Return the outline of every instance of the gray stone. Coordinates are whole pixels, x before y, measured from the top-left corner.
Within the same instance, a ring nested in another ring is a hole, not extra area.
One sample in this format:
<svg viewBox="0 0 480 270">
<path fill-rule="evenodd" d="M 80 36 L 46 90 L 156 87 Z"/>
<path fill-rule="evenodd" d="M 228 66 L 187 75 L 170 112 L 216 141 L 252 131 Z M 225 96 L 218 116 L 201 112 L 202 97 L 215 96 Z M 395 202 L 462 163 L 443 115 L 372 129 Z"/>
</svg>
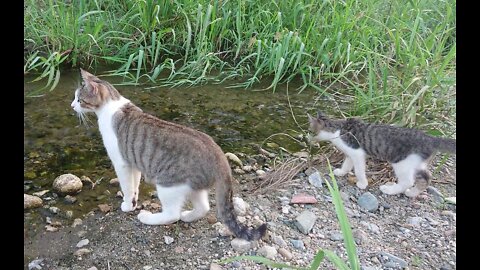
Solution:
<svg viewBox="0 0 480 270">
<path fill-rule="evenodd" d="M 236 238 L 231 241 L 231 245 L 234 250 L 242 253 L 248 251 L 251 247 L 251 243 L 248 241 L 243 239 L 237 238 Z"/>
<path fill-rule="evenodd" d="M 323 182 L 323 181 L 318 171 L 315 172 L 308 176 L 308 180 L 310 184 L 318 188 L 322 188 Z"/>
<path fill-rule="evenodd" d="M 333 241 L 339 241 L 343 240 L 343 236 L 342 233 L 338 232 L 333 232 L 331 233 L 330 234 L 329 239 Z"/>
<path fill-rule="evenodd" d="M 69 195 L 66 195 L 64 199 L 66 203 L 73 204 L 77 201 L 77 198 L 73 196 Z"/>
<path fill-rule="evenodd" d="M 260 255 L 272 260 L 275 259 L 276 254 L 277 256 L 277 251 L 274 247 L 266 245 L 262 247 L 256 252 Z"/>
<path fill-rule="evenodd" d="M 366 228 L 373 233 L 377 234 L 381 232 L 380 231 L 379 227 L 375 224 L 364 221 L 361 221 L 360 224 L 364 226 Z"/>
<path fill-rule="evenodd" d="M 38 259 L 31 261 L 28 265 L 28 270 L 33 270 L 40 269 L 38 270 L 42 269 L 41 263 L 42 263 L 44 259 L 42 258 L 43 259 Z"/>
<path fill-rule="evenodd" d="M 386 252 L 381 251 L 380 253 L 379 251 L 380 259 L 385 267 L 395 267 L 397 266 L 401 268 L 406 268 L 408 265 L 406 261 L 396 256 Z M 392 264 L 392 266 L 387 266 L 387 262 L 388 263 Z M 386 261 L 385 259 L 386 257 Z"/>
<path fill-rule="evenodd" d="M 286 247 L 287 245 L 286 241 L 284 241 L 284 239 L 280 236 L 275 235 L 273 236 L 272 237 L 272 242 L 280 247 Z"/>
<path fill-rule="evenodd" d="M 245 216 L 248 208 L 248 204 L 241 198 L 237 197 L 233 197 L 233 200 L 234 210 L 238 216 Z"/>
<path fill-rule="evenodd" d="M 45 195 L 45 194 L 49 192 L 49 190 L 43 190 L 43 191 L 32 193 L 33 196 L 41 197 Z"/>
<path fill-rule="evenodd" d="M 444 198 L 443 194 L 434 187 L 432 186 L 428 186 L 427 188 L 427 192 L 432 195 L 433 198 L 435 202 L 439 203 L 443 203 L 444 202 Z"/>
<path fill-rule="evenodd" d="M 58 214 L 60 211 L 61 210 L 57 207 L 53 207 L 53 206 L 49 208 L 50 212 L 54 214 Z"/>
<path fill-rule="evenodd" d="M 249 165 L 246 165 L 242 167 L 242 170 L 246 172 L 251 172 L 253 169 L 253 167 Z"/>
<path fill-rule="evenodd" d="M 414 227 L 419 227 L 421 224 L 423 220 L 423 218 L 421 217 L 411 217 L 407 218 L 407 223 L 413 226 Z"/>
<path fill-rule="evenodd" d="M 315 214 L 308 210 L 304 210 L 296 219 L 296 223 L 295 223 L 300 232 L 305 233 L 303 234 L 308 234 L 313 227 L 317 218 Z"/>
<path fill-rule="evenodd" d="M 167 245 L 168 245 L 174 242 L 174 238 L 173 238 L 169 236 L 164 236 L 164 240 Z"/>
<path fill-rule="evenodd" d="M 80 241 L 79 241 L 76 246 L 77 248 L 81 248 L 89 244 L 89 240 L 88 239 L 84 239 Z"/>
<path fill-rule="evenodd" d="M 297 240 L 291 239 L 290 241 L 295 249 L 304 250 L 305 250 L 305 247 L 303 241 L 299 240 Z"/>
<path fill-rule="evenodd" d="M 370 212 L 372 212 L 378 209 L 379 205 L 377 198 L 372 194 L 370 192 L 366 192 L 359 197 L 357 202 L 359 206 Z"/>
</svg>

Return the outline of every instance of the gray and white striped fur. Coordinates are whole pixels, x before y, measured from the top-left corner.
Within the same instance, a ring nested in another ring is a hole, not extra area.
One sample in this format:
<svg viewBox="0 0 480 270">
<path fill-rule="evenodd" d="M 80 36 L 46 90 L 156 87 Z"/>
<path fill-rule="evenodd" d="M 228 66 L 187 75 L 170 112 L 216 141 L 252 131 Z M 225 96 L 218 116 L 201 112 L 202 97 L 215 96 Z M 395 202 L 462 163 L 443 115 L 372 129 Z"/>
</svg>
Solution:
<svg viewBox="0 0 480 270">
<path fill-rule="evenodd" d="M 252 240 L 260 239 L 266 233 L 266 223 L 254 229 L 249 229 L 238 222 L 233 208 L 232 195 L 232 176 L 229 164 L 223 152 L 210 136 L 191 128 L 159 119 L 144 112 L 123 96 L 110 84 L 81 69 L 82 85 L 75 91 L 75 98 L 71 105 L 78 114 L 93 112 L 97 115 L 100 132 L 109 157 L 112 162 L 124 196 L 121 209 L 126 212 L 135 210 L 137 204 L 140 178 L 143 173 L 147 182 L 156 185 L 158 197 L 162 205 L 162 213 L 152 213 L 142 210 L 138 215 L 138 219 L 143 223 L 151 225 L 169 224 L 177 221 L 192 222 L 205 216 L 209 210 L 208 191 L 215 183 L 217 212 L 219 219 L 223 221 L 236 237 Z M 186 200 L 191 200 L 193 210 L 181 211 Z"/>
</svg>

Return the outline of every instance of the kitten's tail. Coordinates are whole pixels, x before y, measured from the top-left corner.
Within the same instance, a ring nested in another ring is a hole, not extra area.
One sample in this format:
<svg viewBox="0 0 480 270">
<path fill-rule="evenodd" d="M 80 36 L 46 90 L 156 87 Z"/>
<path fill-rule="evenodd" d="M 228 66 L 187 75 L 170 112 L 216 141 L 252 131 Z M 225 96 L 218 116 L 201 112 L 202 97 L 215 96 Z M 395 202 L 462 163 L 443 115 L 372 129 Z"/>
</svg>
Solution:
<svg viewBox="0 0 480 270">
<path fill-rule="evenodd" d="M 434 138 L 432 141 L 433 145 L 438 151 L 442 152 L 446 152 L 456 154 L 456 140 L 454 139 L 444 138 L 432 137 Z"/>
<path fill-rule="evenodd" d="M 216 179 L 216 199 L 217 211 L 218 215 L 227 226 L 230 230 L 236 237 L 244 239 L 250 241 L 259 239 L 265 235 L 267 227 L 267 224 L 263 224 L 256 228 L 250 229 L 246 226 L 238 222 L 234 209 L 232 197 L 233 194 L 232 189 L 232 176 L 230 175 L 222 179 Z"/>
</svg>

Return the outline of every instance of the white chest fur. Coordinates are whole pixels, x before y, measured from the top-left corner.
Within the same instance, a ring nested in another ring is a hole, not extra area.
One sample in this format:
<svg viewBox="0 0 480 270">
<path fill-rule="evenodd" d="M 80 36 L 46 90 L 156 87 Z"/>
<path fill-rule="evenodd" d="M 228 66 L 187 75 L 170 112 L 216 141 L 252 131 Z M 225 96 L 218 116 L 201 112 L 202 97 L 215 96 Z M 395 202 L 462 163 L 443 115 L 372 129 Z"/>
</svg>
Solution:
<svg viewBox="0 0 480 270">
<path fill-rule="evenodd" d="M 113 116 L 121 107 L 130 102 L 128 99 L 121 97 L 121 99 L 116 101 L 110 101 L 103 106 L 97 112 L 99 128 L 106 149 L 109 157 L 114 164 L 118 164 L 124 162 L 120 152 L 118 144 L 118 140 L 116 134 L 113 129 Z"/>
</svg>

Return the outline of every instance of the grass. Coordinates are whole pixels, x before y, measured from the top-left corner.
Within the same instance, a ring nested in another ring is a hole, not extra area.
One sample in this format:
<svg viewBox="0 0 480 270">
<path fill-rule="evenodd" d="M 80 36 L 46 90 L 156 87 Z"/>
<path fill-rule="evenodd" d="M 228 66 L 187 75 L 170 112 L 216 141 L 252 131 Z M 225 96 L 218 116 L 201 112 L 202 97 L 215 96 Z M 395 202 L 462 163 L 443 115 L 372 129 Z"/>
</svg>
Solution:
<svg viewBox="0 0 480 270">
<path fill-rule="evenodd" d="M 24 24 L 25 41 L 24 72 L 40 74 L 37 79 L 48 78 L 47 89 L 54 89 L 63 68 L 80 67 L 93 70 L 100 65 L 111 67 L 110 75 L 123 76 L 124 84 L 156 86 L 161 85 L 176 86 L 228 82 L 231 87 L 250 88 L 263 79 L 271 81 L 268 90 L 275 91 L 280 83 L 300 81 L 299 92 L 309 87 L 323 94 L 353 100 L 352 105 L 345 113 L 413 126 L 430 122 L 417 116 L 434 117 L 450 112 L 453 105 L 450 86 L 455 85 L 456 55 L 456 2 L 452 0 L 413 0 L 409 1 L 369 0 L 318 1 L 312 0 L 295 1 L 251 0 L 214 0 L 210 1 L 172 0 L 163 1 L 143 0 L 77 0 L 65 1 L 43 0 L 25 0 Z"/>
<path fill-rule="evenodd" d="M 331 183 L 325 178 L 325 182 L 330 192 L 337 216 L 338 221 L 343 235 L 345 248 L 347 253 L 348 261 L 346 262 L 341 259 L 337 254 L 329 250 L 319 250 L 308 267 L 293 266 L 285 263 L 278 263 L 261 256 L 238 256 L 225 259 L 219 262 L 220 264 L 224 264 L 240 260 L 248 260 L 263 264 L 273 268 L 303 270 L 318 270 L 325 257 L 338 269 L 343 270 L 360 270 L 360 265 L 352 232 L 343 204 L 339 189 L 329 161 L 327 158 L 330 178 L 332 179 Z"/>
</svg>

